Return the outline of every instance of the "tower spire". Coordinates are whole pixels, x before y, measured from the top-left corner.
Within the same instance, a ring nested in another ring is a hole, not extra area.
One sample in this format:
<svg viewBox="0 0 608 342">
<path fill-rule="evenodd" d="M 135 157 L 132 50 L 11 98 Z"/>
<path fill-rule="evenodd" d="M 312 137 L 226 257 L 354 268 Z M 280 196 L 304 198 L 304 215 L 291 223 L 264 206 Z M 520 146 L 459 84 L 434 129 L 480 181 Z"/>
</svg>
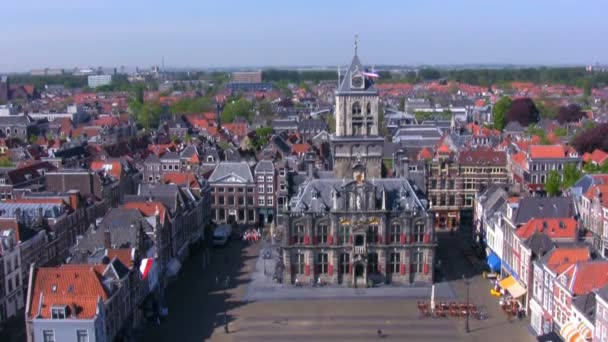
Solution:
<svg viewBox="0 0 608 342">
<path fill-rule="evenodd" d="M 354 51 L 355 57 L 358 53 L 358 34 L 355 34 L 354 49 Z"/>
</svg>

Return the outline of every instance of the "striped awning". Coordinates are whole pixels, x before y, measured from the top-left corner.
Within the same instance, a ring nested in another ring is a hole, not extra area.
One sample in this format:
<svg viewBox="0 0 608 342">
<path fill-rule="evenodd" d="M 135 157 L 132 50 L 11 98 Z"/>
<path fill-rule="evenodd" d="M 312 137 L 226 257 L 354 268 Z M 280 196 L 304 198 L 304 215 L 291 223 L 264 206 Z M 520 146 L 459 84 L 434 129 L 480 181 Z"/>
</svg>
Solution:
<svg viewBox="0 0 608 342">
<path fill-rule="evenodd" d="M 583 322 L 576 322 L 570 321 L 565 324 L 560 330 L 560 334 L 566 342 L 584 342 L 592 340 L 593 335 L 591 329 Z"/>
<path fill-rule="evenodd" d="M 505 290 L 508 291 L 510 295 L 514 298 L 518 298 L 522 296 L 527 292 L 525 288 L 521 283 L 511 276 L 509 276 L 499 282 L 499 286 Z"/>
</svg>

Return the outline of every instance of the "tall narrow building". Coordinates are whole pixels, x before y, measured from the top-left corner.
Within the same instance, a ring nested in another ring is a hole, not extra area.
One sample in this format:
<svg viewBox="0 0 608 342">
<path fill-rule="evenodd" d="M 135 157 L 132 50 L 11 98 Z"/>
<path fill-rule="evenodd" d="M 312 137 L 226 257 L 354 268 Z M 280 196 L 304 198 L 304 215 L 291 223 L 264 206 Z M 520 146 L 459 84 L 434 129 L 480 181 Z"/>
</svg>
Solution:
<svg viewBox="0 0 608 342">
<path fill-rule="evenodd" d="M 432 283 L 436 243 L 432 221 L 433 217 L 428 208 L 428 203 L 422 192 L 405 178 L 381 178 L 381 159 L 384 139 L 378 135 L 379 96 L 370 74 L 363 69 L 356 50 L 350 67 L 339 83 L 336 93 L 336 131 L 331 139 L 334 168 L 334 173 L 316 173 L 309 167 L 308 177 L 287 204 L 283 225 L 283 259 L 285 266 L 283 278 L 286 283 L 322 283 L 341 284 L 345 286 L 364 287 L 374 284 L 418 285 Z"/>
<path fill-rule="evenodd" d="M 365 76 L 365 70 L 362 65 L 357 54 L 357 47 L 355 53 L 350 66 L 344 76 L 340 81 L 336 91 L 335 104 L 335 113 L 336 131 L 331 138 L 331 143 L 334 160 L 334 174 L 339 178 L 351 178 L 353 174 L 353 167 L 357 164 L 363 165 L 369 178 L 381 178 L 382 155 L 384 138 L 379 136 L 379 94 L 371 78 Z"/>
</svg>

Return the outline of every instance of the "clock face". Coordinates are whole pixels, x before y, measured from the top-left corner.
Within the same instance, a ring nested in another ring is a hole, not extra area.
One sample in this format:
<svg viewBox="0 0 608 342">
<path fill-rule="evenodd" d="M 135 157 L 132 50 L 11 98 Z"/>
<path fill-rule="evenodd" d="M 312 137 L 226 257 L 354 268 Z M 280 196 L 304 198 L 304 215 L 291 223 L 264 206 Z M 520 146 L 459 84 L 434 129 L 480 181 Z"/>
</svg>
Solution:
<svg viewBox="0 0 608 342">
<path fill-rule="evenodd" d="M 356 75 L 352 77 L 352 86 L 355 88 L 361 88 L 363 85 L 363 77 L 359 75 Z"/>
</svg>

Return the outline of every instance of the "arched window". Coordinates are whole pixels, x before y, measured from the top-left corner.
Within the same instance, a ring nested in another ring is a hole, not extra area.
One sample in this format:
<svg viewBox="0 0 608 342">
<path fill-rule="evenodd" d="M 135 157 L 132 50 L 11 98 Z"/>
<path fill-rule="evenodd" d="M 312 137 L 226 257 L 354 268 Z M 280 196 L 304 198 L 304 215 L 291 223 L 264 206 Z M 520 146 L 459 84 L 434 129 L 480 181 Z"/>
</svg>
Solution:
<svg viewBox="0 0 608 342">
<path fill-rule="evenodd" d="M 360 115 L 362 112 L 361 106 L 359 102 L 354 102 L 352 106 L 352 114 L 355 115 Z"/>
<path fill-rule="evenodd" d="M 371 114 L 371 104 L 372 103 L 368 102 L 366 108 L 366 114 L 369 115 Z"/>
</svg>

